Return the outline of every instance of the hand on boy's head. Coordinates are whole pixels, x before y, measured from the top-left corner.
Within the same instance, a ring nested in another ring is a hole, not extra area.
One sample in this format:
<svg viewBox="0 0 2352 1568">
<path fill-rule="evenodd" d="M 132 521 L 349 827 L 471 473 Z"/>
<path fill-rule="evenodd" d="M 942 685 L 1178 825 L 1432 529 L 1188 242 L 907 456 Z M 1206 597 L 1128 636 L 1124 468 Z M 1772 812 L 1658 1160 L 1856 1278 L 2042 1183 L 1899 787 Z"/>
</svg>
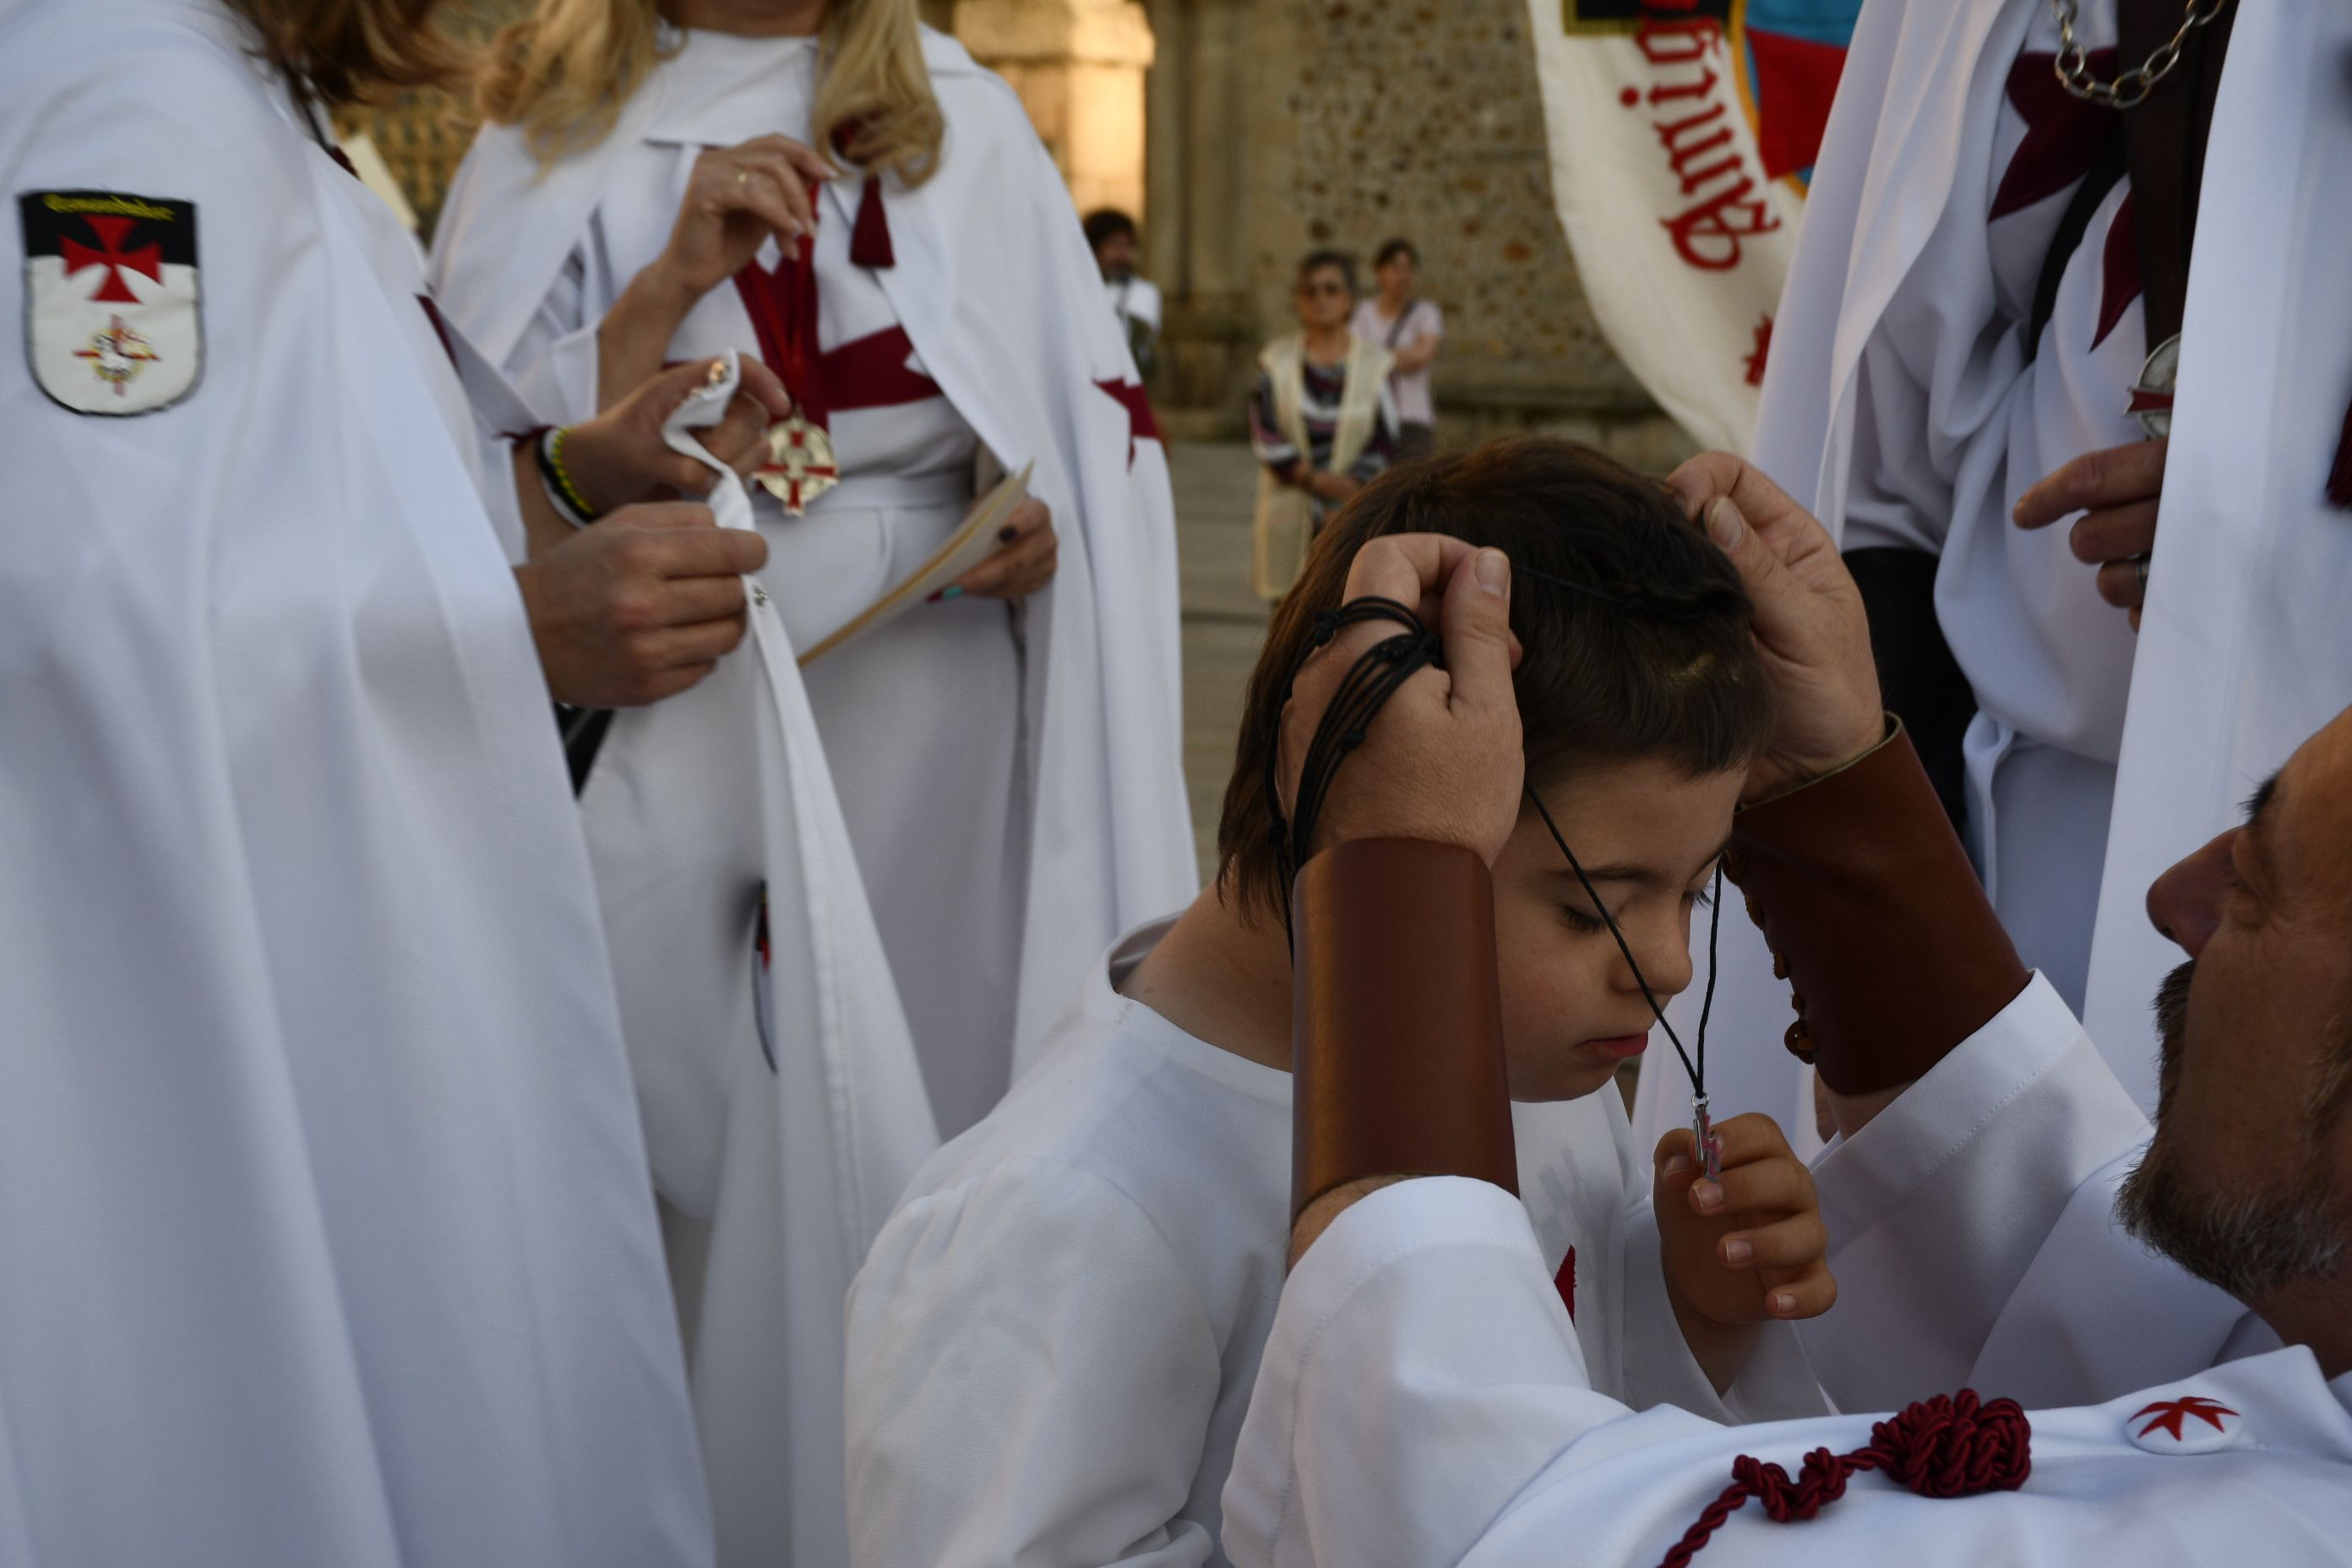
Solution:
<svg viewBox="0 0 2352 1568">
<path fill-rule="evenodd" d="M 1818 1316 L 1835 1301 L 1836 1287 L 1826 1262 L 1826 1236 L 1812 1180 L 1771 1118 L 1751 1112 L 1715 1124 L 1720 1145 L 1720 1180 L 1706 1182 L 1696 1159 L 1694 1131 L 1680 1128 L 1663 1138 L 1655 1152 L 1654 1199 L 1667 1285 L 1683 1316 L 1729 1328 Z"/>
<path fill-rule="evenodd" d="M 1759 800 L 1834 770 L 1878 743 L 1884 734 L 1884 717 L 1864 608 L 1858 590 L 1826 530 L 1759 469 L 1732 455 L 1709 451 L 1682 465 L 1665 481 L 1693 521 L 1701 524 L 1736 566 L 1755 605 L 1755 635 L 1773 686 L 1777 731 L 1769 750 L 1752 767 L 1744 799 Z"/>
<path fill-rule="evenodd" d="M 1444 668 L 1423 668 L 1400 689 L 1367 728 L 1364 742 L 1338 770 L 1307 854 L 1350 838 L 1407 838 L 1463 845 L 1492 863 L 1517 824 L 1523 772 L 1519 716 L 1510 679 L 1517 648 L 1508 624 L 1509 562 L 1499 550 L 1478 550 L 1450 535 L 1401 534 L 1374 538 L 1360 551 L 1349 573 L 1343 601 L 1382 596 L 1412 607 L 1443 642 Z M 1285 802 L 1295 802 L 1299 769 L 1318 722 L 1349 668 L 1367 649 L 1403 630 L 1395 622 L 1374 620 L 1349 626 L 1300 668 L 1283 717 L 1280 773 Z"/>
</svg>

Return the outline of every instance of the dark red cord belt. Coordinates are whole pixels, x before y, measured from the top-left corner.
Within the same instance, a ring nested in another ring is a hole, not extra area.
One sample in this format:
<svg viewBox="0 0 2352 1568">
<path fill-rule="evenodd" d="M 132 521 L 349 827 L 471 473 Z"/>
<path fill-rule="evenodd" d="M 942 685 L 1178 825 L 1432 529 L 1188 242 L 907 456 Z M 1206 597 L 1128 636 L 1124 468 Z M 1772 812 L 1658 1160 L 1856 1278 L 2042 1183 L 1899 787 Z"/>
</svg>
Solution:
<svg viewBox="0 0 2352 1568">
<path fill-rule="evenodd" d="M 1751 1498 L 1759 1501 L 1768 1519 L 1781 1523 L 1812 1519 L 1822 1505 L 1842 1497 L 1850 1476 L 1878 1469 L 1921 1497 L 1949 1498 L 2019 1489 L 2030 1475 L 2030 1423 L 2017 1401 L 2004 1398 L 1982 1401 L 1973 1390 L 1920 1402 L 1874 1425 L 1869 1446 L 1840 1457 L 1822 1447 L 1806 1455 L 1794 1479 L 1780 1466 L 1742 1454 L 1732 1463 L 1733 1482 L 1712 1502 L 1664 1559 L 1660 1568 L 1685 1568 L 1720 1527 Z"/>
</svg>

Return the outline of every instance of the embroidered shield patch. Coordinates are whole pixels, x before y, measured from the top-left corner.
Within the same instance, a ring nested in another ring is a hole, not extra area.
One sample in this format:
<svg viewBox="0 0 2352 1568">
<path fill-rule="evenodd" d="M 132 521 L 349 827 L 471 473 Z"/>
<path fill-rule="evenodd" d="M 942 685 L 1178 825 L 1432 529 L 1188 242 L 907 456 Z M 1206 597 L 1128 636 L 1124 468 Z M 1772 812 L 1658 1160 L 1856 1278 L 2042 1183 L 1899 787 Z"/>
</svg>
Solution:
<svg viewBox="0 0 2352 1568">
<path fill-rule="evenodd" d="M 79 414 L 127 416 L 164 408 L 184 397 L 198 382 L 202 356 L 195 205 L 188 201 L 92 190 L 24 193 L 18 198 L 26 265 L 26 346 L 34 378 L 53 401 Z"/>
</svg>

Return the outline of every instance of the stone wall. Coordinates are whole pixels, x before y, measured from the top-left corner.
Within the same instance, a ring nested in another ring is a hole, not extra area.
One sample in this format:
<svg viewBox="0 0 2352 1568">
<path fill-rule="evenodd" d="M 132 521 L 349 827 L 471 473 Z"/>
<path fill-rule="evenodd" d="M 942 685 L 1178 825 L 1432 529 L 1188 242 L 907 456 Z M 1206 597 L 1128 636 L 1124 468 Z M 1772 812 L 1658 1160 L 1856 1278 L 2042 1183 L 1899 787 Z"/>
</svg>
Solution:
<svg viewBox="0 0 2352 1568">
<path fill-rule="evenodd" d="M 1390 235 L 1411 237 L 1422 252 L 1424 289 L 1445 309 L 1450 335 L 1436 377 L 1441 441 L 1453 446 L 1516 429 L 1549 428 L 1592 440 L 1648 468 L 1667 465 L 1690 448 L 1612 354 L 1592 321 L 1551 203 L 1545 138 L 1525 0 L 1158 0 L 1150 12 L 1160 51 L 1151 77 L 1152 259 L 1174 305 L 1168 372 L 1159 391 L 1178 423 L 1203 433 L 1237 428 L 1239 401 L 1256 342 L 1288 325 L 1295 262 L 1307 248 L 1331 245 L 1365 259 Z"/>
<path fill-rule="evenodd" d="M 1154 56 L 1153 38 L 1142 7 L 1133 0 L 957 0 L 950 17 L 953 33 L 979 59 L 1003 75 L 1020 95 L 1033 123 L 1052 153 L 1080 212 L 1110 205 L 1140 216 L 1145 206 L 1145 70 Z"/>
</svg>

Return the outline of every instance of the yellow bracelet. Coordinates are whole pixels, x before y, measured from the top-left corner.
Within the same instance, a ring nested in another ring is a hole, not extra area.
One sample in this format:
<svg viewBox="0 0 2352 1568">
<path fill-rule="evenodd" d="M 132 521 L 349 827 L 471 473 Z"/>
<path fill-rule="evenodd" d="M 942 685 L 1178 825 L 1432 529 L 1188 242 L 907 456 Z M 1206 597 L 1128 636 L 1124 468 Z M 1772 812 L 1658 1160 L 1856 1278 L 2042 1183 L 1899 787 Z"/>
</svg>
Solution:
<svg viewBox="0 0 2352 1568">
<path fill-rule="evenodd" d="M 562 459 L 563 447 L 569 433 L 568 427 L 558 426 L 551 431 L 541 446 L 542 467 L 545 476 L 552 481 L 559 497 L 574 515 L 573 521 L 584 526 L 601 515 L 600 510 L 590 503 L 565 468 Z"/>
</svg>

